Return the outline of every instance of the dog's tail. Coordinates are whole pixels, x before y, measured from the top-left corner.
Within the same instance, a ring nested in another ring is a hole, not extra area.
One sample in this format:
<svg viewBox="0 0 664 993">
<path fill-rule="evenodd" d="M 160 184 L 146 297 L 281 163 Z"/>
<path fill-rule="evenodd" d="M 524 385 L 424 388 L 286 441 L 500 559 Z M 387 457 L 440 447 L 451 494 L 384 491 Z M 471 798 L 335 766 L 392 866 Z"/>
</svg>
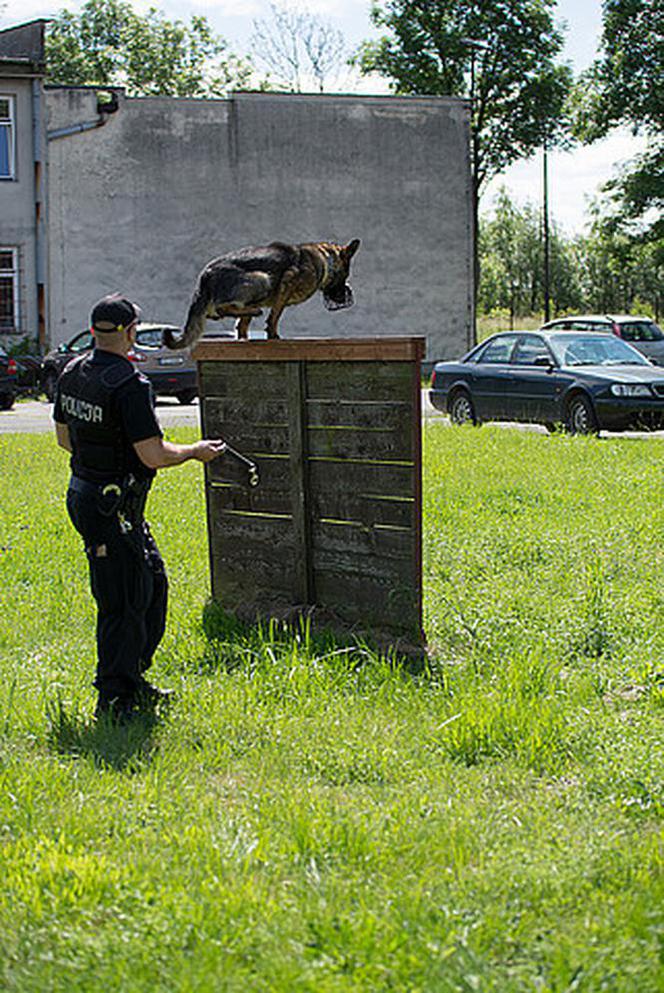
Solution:
<svg viewBox="0 0 664 993">
<path fill-rule="evenodd" d="M 164 344 L 171 349 L 181 349 L 193 346 L 204 332 L 206 324 L 207 304 L 207 295 L 203 294 L 199 285 L 196 289 L 190 305 L 183 332 L 178 335 L 168 328 L 164 328 Z"/>
</svg>

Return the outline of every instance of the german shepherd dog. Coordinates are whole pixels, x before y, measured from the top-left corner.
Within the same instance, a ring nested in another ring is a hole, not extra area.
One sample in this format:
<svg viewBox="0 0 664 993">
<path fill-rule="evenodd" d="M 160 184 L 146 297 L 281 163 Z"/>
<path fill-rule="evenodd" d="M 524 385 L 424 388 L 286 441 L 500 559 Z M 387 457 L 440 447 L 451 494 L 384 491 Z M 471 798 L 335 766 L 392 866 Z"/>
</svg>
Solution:
<svg viewBox="0 0 664 993">
<path fill-rule="evenodd" d="M 236 318 L 237 338 L 246 339 L 251 318 L 262 315 L 262 307 L 270 307 L 266 325 L 267 338 L 278 338 L 278 321 L 285 307 L 304 302 L 318 290 L 322 292 L 325 305 L 330 310 L 346 308 L 353 304 L 353 293 L 347 281 L 352 258 L 361 243 L 356 239 L 345 246 L 324 242 L 292 245 L 276 242 L 264 247 L 250 247 L 224 255 L 209 262 L 199 275 L 185 324 L 184 332 L 179 336 L 165 330 L 164 341 L 169 348 L 178 349 L 192 346 L 204 332 L 206 319 Z"/>
</svg>

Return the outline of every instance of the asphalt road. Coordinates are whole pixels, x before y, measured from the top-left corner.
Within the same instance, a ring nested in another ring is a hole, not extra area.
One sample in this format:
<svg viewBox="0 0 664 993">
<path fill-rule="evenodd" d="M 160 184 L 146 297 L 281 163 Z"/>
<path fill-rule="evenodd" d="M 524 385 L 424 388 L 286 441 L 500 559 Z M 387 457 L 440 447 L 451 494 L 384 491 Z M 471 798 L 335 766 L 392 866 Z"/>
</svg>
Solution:
<svg viewBox="0 0 664 993">
<path fill-rule="evenodd" d="M 52 418 L 52 404 L 44 399 L 18 401 L 10 411 L 0 411 L 0 435 L 12 433 L 46 433 L 54 430 Z M 197 401 L 190 405 L 182 405 L 176 400 L 168 398 L 159 398 L 157 404 L 157 415 L 163 427 L 188 426 L 199 427 L 199 406 Z M 422 389 L 422 409 L 424 418 L 440 419 L 444 423 L 449 423 L 448 419 L 433 408 L 428 400 L 428 390 Z M 500 427 L 516 427 L 524 431 L 546 433 L 545 428 L 538 425 L 530 425 L 506 423 Z M 664 431 L 650 433 L 634 432 L 625 432 L 631 437 L 656 438 L 664 439 Z"/>
<path fill-rule="evenodd" d="M 10 411 L 0 411 L 0 434 L 13 433 L 41 433 L 53 430 L 52 405 L 44 399 L 38 400 L 25 400 L 17 402 Z M 157 404 L 157 414 L 162 427 L 187 426 L 199 427 L 199 407 L 197 401 L 189 405 L 181 405 L 178 401 L 167 398 L 159 398 Z M 424 417 L 440 417 L 441 415 L 431 407 L 428 398 L 428 391 L 422 390 L 422 404 Z"/>
</svg>

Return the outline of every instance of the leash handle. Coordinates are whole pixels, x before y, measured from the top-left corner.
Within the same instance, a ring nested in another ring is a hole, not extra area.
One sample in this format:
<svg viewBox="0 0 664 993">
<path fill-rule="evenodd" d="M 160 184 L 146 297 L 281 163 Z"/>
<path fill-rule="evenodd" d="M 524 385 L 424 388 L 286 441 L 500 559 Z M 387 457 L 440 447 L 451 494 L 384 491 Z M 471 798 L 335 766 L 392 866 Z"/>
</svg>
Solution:
<svg viewBox="0 0 664 993">
<path fill-rule="evenodd" d="M 247 468 L 248 472 L 249 484 L 251 487 L 255 487 L 259 485 L 259 477 L 258 468 L 255 462 L 245 456 L 227 444 L 226 446 L 225 455 L 230 455 Z"/>
</svg>

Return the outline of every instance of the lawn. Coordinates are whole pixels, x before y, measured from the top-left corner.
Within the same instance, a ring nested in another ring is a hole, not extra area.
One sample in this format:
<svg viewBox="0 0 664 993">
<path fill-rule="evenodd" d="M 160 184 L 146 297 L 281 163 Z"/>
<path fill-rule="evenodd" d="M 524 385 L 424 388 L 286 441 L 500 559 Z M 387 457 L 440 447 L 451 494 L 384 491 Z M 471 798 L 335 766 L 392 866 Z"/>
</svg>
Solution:
<svg viewBox="0 0 664 993">
<path fill-rule="evenodd" d="M 225 993 L 374 993 L 658 993 L 662 988 L 662 863 L 664 664 L 664 514 L 662 508 L 662 439 L 572 438 L 494 428 L 451 428 L 436 422 L 425 427 L 424 532 L 425 624 L 431 648 L 427 670 L 416 675 L 360 645 L 352 650 L 303 630 L 241 628 L 205 610 L 209 581 L 200 465 L 161 472 L 150 499 L 149 515 L 169 568 L 172 596 L 168 630 L 154 668 L 154 680 L 178 691 L 169 716 L 124 730 L 92 724 L 93 616 L 83 552 L 64 512 L 67 461 L 47 436 L 2 436 L 0 452 L 0 989 L 17 993 Z"/>
</svg>

